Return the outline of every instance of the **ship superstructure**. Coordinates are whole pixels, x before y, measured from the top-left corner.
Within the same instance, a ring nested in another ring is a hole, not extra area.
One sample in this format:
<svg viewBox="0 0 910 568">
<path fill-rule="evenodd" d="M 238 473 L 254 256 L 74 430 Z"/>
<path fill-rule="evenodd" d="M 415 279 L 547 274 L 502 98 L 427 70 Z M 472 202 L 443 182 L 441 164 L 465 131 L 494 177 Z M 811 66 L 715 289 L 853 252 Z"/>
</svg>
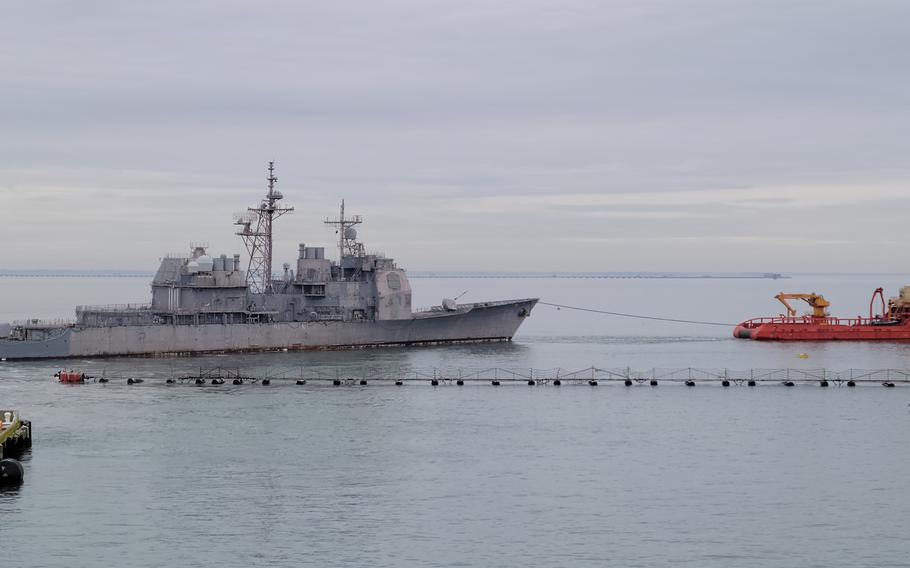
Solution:
<svg viewBox="0 0 910 568">
<path fill-rule="evenodd" d="M 414 313 L 411 303 L 411 288 L 406 273 L 393 260 L 377 253 L 368 253 L 357 237 L 356 227 L 364 221 L 360 216 L 346 216 L 343 200 L 339 217 L 325 221 L 338 230 L 339 261 L 327 259 L 324 248 L 300 244 L 296 264 L 284 263 L 282 273 L 276 277 L 272 268 L 273 221 L 294 208 L 279 205 L 284 196 L 277 190 L 273 163 L 269 164 L 268 191 L 260 204 L 234 219 L 250 256 L 245 270 L 239 254 L 210 256 L 205 244 L 194 244 L 188 256 L 164 256 L 153 279 L 151 303 L 142 305 L 79 306 L 73 323 L 30 320 L 7 326 L 5 336 L 0 338 L 0 359 L 84 356 L 135 355 L 318 348 L 510 340 L 525 317 L 529 316 L 538 299 L 509 300 L 460 305 L 445 299 L 440 306 Z"/>
</svg>

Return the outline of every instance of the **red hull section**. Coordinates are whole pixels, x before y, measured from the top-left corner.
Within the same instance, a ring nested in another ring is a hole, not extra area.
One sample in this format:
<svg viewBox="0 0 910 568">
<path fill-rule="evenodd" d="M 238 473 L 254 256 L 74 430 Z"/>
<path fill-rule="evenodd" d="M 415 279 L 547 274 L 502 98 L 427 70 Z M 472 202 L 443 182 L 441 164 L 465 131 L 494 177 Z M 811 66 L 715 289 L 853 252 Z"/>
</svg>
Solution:
<svg viewBox="0 0 910 568">
<path fill-rule="evenodd" d="M 56 375 L 61 383 L 85 383 L 85 374 L 80 372 L 72 371 L 61 371 Z"/>
<path fill-rule="evenodd" d="M 879 319 L 859 318 L 819 318 L 807 316 L 805 317 L 792 317 L 758 318 L 741 323 L 734 330 L 734 337 L 743 339 L 793 341 L 834 340 L 857 341 L 910 341 L 910 319 L 899 321 L 884 321 Z"/>
</svg>

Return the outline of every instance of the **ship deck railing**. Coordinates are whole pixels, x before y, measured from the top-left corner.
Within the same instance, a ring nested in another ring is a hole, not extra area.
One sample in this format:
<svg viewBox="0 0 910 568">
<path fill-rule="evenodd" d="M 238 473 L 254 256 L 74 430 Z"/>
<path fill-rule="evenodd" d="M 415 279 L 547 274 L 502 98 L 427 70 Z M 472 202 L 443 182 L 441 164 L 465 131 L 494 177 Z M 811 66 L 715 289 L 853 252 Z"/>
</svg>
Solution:
<svg viewBox="0 0 910 568">
<path fill-rule="evenodd" d="M 443 306 L 438 305 L 427 307 L 420 307 L 412 310 L 413 313 L 442 312 L 448 312 L 459 311 L 464 309 L 477 308 L 494 307 L 532 301 L 537 301 L 537 298 L 522 298 L 524 299 L 504 300 L 483 301 L 462 303 L 456 303 L 456 310 L 446 310 Z"/>
<path fill-rule="evenodd" d="M 76 312 L 94 312 L 113 313 L 122 312 L 145 311 L 151 310 L 152 307 L 150 303 L 128 303 L 124 304 L 90 305 L 81 305 L 76 307 Z"/>
<path fill-rule="evenodd" d="M 184 315 L 203 314 L 219 314 L 223 313 L 230 314 L 261 315 L 274 315 L 282 312 L 274 310 L 264 310 L 258 311 L 241 308 L 239 309 L 231 309 L 223 307 L 211 307 L 205 306 L 196 308 L 162 308 L 153 310 L 155 313 L 164 314 Z"/>
<path fill-rule="evenodd" d="M 16 320 L 12 322 L 12 327 L 16 328 L 31 329 L 47 329 L 74 326 L 76 322 L 73 319 L 59 318 L 53 319 L 38 319 Z"/>
<path fill-rule="evenodd" d="M 848 326 L 895 325 L 897 320 L 884 319 L 877 317 L 872 318 L 859 316 L 853 318 L 831 317 L 817 317 L 809 315 L 803 316 L 779 316 L 752 318 L 741 323 L 740 325 L 745 328 L 755 328 L 761 325 L 768 324 L 805 325 L 833 325 Z"/>
</svg>

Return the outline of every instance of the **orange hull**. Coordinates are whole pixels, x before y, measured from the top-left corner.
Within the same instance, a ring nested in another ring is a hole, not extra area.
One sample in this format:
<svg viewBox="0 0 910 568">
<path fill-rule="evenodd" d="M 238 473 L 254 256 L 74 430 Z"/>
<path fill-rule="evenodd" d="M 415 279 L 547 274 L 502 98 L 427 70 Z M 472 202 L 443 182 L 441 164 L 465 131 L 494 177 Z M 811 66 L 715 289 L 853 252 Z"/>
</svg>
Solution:
<svg viewBox="0 0 910 568">
<path fill-rule="evenodd" d="M 58 373 L 59 378 L 59 382 L 64 383 L 83 383 L 85 380 L 85 376 L 82 372 L 68 371 L 62 371 Z"/>
<path fill-rule="evenodd" d="M 788 341 L 910 341 L 910 319 L 899 321 L 887 321 L 865 318 L 851 318 L 778 317 L 774 318 L 759 318 L 743 322 L 736 327 L 733 333 L 734 337 L 742 339 Z"/>
</svg>

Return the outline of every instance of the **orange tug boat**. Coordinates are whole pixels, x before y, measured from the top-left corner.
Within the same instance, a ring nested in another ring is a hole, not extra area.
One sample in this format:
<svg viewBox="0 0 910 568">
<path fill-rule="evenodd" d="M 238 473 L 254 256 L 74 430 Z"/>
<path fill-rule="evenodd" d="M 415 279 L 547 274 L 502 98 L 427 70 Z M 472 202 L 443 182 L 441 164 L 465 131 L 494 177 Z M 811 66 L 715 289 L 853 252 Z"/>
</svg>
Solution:
<svg viewBox="0 0 910 568">
<path fill-rule="evenodd" d="M 910 285 L 900 289 L 900 295 L 885 302 L 882 288 L 877 288 L 870 299 L 869 317 L 841 318 L 828 315 L 829 302 L 820 294 L 779 294 L 775 297 L 787 308 L 787 314 L 775 317 L 754 318 L 743 322 L 734 328 L 734 338 L 760 340 L 801 341 L 823 340 L 870 341 L 910 341 Z M 800 317 L 787 300 L 803 300 L 812 307 L 812 313 Z M 880 300 L 881 314 L 874 314 L 876 298 Z"/>
<path fill-rule="evenodd" d="M 57 373 L 54 376 L 58 378 L 59 382 L 64 383 L 84 383 L 87 377 L 84 372 L 74 371 L 72 370 L 68 371 L 62 370 Z"/>
</svg>

